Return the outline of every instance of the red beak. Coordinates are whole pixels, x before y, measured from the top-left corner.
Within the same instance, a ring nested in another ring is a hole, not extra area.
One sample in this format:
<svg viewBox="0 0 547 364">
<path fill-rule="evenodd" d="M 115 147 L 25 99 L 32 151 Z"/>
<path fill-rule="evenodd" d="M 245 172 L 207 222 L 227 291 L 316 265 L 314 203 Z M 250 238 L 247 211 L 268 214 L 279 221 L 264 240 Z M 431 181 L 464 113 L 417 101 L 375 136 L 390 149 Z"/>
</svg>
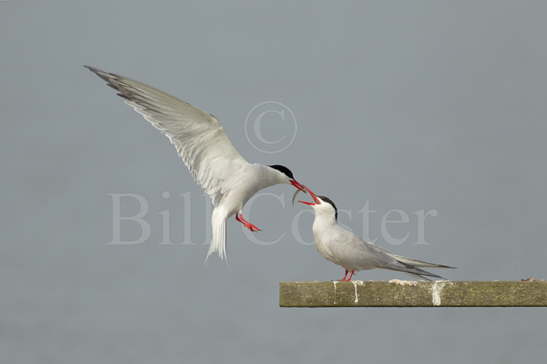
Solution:
<svg viewBox="0 0 547 364">
<path fill-rule="evenodd" d="M 294 187 L 301 191 L 306 192 L 307 192 L 307 187 L 301 184 L 297 181 L 293 179 L 291 179 L 290 182 Z"/>
<path fill-rule="evenodd" d="M 320 201 L 316 195 L 312 190 L 305 186 L 304 185 L 305 191 L 305 192 L 309 193 L 309 194 L 312 198 L 314 202 L 310 202 L 299 200 L 298 202 L 311 206 L 316 205 L 320 203 Z"/>
<path fill-rule="evenodd" d="M 313 199 L 315 203 L 316 204 L 320 204 L 320 200 L 319 199 L 313 191 L 306 187 L 305 187 L 307 191 Z"/>
</svg>

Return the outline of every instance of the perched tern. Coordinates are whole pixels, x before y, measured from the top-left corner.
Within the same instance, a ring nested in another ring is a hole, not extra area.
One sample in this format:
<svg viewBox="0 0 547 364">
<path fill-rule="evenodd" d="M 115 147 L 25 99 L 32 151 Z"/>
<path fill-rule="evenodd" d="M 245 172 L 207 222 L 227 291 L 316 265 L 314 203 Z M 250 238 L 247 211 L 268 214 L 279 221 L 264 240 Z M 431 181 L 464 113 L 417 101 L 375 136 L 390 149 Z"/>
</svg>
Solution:
<svg viewBox="0 0 547 364">
<path fill-rule="evenodd" d="M 252 231 L 261 231 L 258 227 L 249 222 L 243 217 L 242 210 L 247 201 L 258 191 L 276 184 L 290 184 L 300 191 L 307 192 L 306 187 L 298 182 L 291 171 L 283 165 L 265 165 L 247 162 L 235 148 L 225 133 L 220 123 L 214 116 L 164 92 L 140 82 L 129 79 L 113 73 L 109 73 L 90 66 L 84 66 L 105 81 L 136 111 L 165 135 L 174 146 L 195 180 L 209 196 L 214 206 L 212 214 L 212 239 L 207 257 L 216 251 L 222 260 L 226 258 L 226 220 L 235 214 L 235 219 Z"/>
<path fill-rule="evenodd" d="M 427 280 L 431 277 L 443 279 L 441 276 L 426 271 L 420 268 L 454 268 L 445 265 L 435 264 L 396 255 L 371 243 L 364 241 L 337 223 L 338 212 L 335 203 L 326 196 L 316 196 L 310 189 L 308 191 L 314 202 L 300 201 L 299 202 L 313 207 L 315 215 L 312 229 L 317 250 L 323 257 L 345 269 L 345 276 L 340 280 L 345 281 L 351 281 L 353 274 L 358 271 L 378 268 L 404 272 Z"/>
</svg>

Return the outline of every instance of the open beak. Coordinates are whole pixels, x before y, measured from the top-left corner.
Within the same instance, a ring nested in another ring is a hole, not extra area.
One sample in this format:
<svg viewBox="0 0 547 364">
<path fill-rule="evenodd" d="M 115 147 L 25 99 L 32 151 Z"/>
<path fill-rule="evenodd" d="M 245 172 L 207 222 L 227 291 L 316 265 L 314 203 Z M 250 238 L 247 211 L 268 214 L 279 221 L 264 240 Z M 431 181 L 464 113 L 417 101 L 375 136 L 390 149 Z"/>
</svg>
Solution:
<svg viewBox="0 0 547 364">
<path fill-rule="evenodd" d="M 297 181 L 293 179 L 291 179 L 290 182 L 294 187 L 301 191 L 306 193 L 307 192 L 307 188 L 303 185 L 301 184 Z"/>
<path fill-rule="evenodd" d="M 307 187 L 305 185 L 304 187 L 306 191 L 310 196 L 313 200 L 313 202 L 304 201 L 300 200 L 297 202 L 304 204 L 311 206 L 312 206 L 316 205 L 320 203 L 320 201 L 314 192 Z"/>
<path fill-rule="evenodd" d="M 308 193 L 313 200 L 313 202 L 302 201 L 298 201 L 298 202 L 312 206 L 320 203 L 320 200 L 319 200 L 314 192 L 304 185 L 300 184 L 300 183 L 293 179 L 291 179 L 290 182 L 297 190 L 293 195 L 292 199 L 292 203 L 294 207 L 294 202 L 299 192 L 301 192 Z"/>
</svg>

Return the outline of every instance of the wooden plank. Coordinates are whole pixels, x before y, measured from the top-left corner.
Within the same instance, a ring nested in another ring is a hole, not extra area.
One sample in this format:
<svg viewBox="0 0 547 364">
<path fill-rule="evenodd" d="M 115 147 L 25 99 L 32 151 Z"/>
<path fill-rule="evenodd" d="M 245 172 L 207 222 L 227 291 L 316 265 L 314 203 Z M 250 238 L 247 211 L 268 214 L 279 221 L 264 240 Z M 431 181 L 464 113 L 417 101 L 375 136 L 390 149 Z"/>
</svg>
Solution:
<svg viewBox="0 0 547 364">
<path fill-rule="evenodd" d="M 547 281 L 538 280 L 524 281 L 447 281 L 423 282 L 393 280 L 389 281 L 361 281 L 343 282 L 339 281 L 317 282 L 280 282 L 279 301 L 281 307 L 547 307 Z"/>
</svg>

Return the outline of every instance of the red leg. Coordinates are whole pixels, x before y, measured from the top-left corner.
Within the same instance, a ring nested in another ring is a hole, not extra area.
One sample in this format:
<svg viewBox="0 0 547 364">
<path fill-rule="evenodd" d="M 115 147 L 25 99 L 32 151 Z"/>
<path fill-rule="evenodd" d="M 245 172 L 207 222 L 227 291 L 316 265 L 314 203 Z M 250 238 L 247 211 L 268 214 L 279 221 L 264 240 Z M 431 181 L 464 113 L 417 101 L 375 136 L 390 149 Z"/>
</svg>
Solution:
<svg viewBox="0 0 547 364">
<path fill-rule="evenodd" d="M 347 281 L 351 281 L 352 279 L 352 277 L 355 272 L 356 271 L 350 271 L 349 277 L 348 277 Z"/>
<path fill-rule="evenodd" d="M 345 270 L 345 274 L 344 277 L 339 281 L 347 281 L 348 270 Z"/>
<path fill-rule="evenodd" d="M 242 223 L 245 227 L 254 232 L 259 231 L 261 231 L 261 229 L 244 219 L 243 215 L 239 213 L 235 217 L 238 222 Z"/>
</svg>

